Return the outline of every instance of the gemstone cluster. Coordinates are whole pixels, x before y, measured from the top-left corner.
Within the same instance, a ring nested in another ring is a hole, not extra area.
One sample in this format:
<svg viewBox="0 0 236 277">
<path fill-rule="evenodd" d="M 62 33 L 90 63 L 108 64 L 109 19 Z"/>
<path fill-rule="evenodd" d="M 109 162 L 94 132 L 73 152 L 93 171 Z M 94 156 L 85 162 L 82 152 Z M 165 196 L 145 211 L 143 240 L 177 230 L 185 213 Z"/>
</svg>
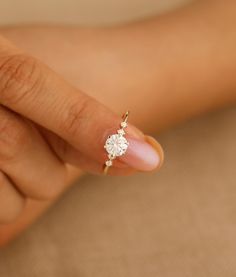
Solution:
<svg viewBox="0 0 236 277">
<path fill-rule="evenodd" d="M 126 138 L 124 137 L 125 133 L 125 129 L 127 126 L 127 121 L 126 123 L 127 117 L 125 117 L 125 120 L 121 122 L 120 127 L 116 134 L 109 135 L 105 143 L 104 147 L 106 150 L 108 154 L 108 159 L 105 163 L 106 166 L 108 167 L 112 166 L 113 160 L 117 157 L 124 155 L 127 149 L 129 144 Z"/>
</svg>

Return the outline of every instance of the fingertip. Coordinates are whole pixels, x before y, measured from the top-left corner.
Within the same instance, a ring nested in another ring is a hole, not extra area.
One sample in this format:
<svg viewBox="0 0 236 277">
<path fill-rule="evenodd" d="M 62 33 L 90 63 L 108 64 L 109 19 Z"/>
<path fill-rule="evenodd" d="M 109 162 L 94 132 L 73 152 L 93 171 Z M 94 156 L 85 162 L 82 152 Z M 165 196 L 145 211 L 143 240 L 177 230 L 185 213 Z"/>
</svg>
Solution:
<svg viewBox="0 0 236 277">
<path fill-rule="evenodd" d="M 153 137 L 148 135 L 145 135 L 145 141 L 151 145 L 156 151 L 158 153 L 159 159 L 159 163 L 155 169 L 155 170 L 159 170 L 162 166 L 164 162 L 164 151 L 162 147 L 158 141 Z"/>
</svg>

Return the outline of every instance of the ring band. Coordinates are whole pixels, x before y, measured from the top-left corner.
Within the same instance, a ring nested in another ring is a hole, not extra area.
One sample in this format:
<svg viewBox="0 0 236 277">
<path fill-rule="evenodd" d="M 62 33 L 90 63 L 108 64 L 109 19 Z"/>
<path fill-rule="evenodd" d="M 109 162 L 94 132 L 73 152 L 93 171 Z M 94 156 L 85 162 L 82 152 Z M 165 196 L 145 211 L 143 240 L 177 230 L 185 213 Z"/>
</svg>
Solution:
<svg viewBox="0 0 236 277">
<path fill-rule="evenodd" d="M 112 165 L 113 164 L 113 160 L 117 157 L 124 155 L 127 149 L 129 144 L 125 137 L 124 138 L 125 132 L 125 128 L 126 128 L 128 124 L 127 123 L 130 111 L 128 111 L 123 115 L 122 119 L 124 120 L 120 123 L 120 129 L 118 129 L 116 134 L 109 135 L 105 143 L 104 147 L 106 150 L 108 154 L 108 160 L 105 160 L 103 172 L 105 176 Z"/>
</svg>

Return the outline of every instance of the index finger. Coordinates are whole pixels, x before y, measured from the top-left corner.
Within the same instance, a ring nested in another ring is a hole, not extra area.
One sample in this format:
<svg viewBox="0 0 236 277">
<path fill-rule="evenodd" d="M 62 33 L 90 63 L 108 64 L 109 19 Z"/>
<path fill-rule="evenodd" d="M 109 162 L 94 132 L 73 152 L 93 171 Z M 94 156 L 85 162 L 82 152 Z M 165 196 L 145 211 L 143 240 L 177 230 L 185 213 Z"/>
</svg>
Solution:
<svg viewBox="0 0 236 277">
<path fill-rule="evenodd" d="M 106 137 L 110 134 L 115 132 L 119 126 L 121 119 L 102 104 L 72 86 L 41 62 L 29 56 L 22 54 L 12 54 L 0 58 L 0 103 L 46 128 L 52 131 L 89 157 L 102 163 L 106 160 L 107 154 L 103 147 Z M 127 134 L 130 144 L 126 155 L 119 158 L 130 166 L 143 170 L 150 170 L 154 169 L 160 164 L 161 160 L 160 154 L 150 144 L 146 142 L 143 135 L 130 125 L 127 129 Z"/>
</svg>

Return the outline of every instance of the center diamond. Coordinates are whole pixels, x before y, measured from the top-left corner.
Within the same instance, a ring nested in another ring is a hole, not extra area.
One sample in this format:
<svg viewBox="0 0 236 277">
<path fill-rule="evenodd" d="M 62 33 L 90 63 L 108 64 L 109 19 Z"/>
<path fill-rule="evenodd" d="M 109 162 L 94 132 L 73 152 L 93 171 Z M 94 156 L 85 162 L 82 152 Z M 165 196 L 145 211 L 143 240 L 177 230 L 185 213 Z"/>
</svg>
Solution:
<svg viewBox="0 0 236 277">
<path fill-rule="evenodd" d="M 111 155 L 115 156 L 119 156 L 123 155 L 126 151 L 128 147 L 128 142 L 124 136 L 117 134 L 113 134 L 106 140 L 105 147 L 106 151 Z"/>
</svg>

